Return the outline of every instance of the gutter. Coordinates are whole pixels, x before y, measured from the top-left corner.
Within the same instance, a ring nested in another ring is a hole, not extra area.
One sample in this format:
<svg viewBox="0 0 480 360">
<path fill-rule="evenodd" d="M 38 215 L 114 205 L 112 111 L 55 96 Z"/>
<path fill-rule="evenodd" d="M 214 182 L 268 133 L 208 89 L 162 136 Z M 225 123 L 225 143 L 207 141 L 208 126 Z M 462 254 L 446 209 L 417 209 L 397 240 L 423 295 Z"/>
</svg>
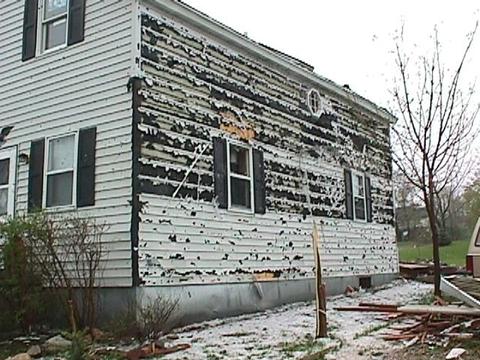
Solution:
<svg viewBox="0 0 480 360">
<path fill-rule="evenodd" d="M 221 40 L 230 45 L 234 44 L 238 49 L 273 65 L 281 68 L 289 75 L 295 75 L 319 86 L 326 92 L 340 98 L 352 106 L 360 107 L 368 112 L 372 115 L 380 118 L 386 121 L 390 124 L 394 124 L 397 118 L 385 109 L 380 107 L 363 97 L 351 91 L 348 91 L 334 82 L 301 67 L 281 56 L 276 51 L 270 50 L 266 47 L 250 39 L 218 21 L 182 2 L 177 0 L 144 0 L 145 3 L 151 4 L 166 14 L 181 20 L 188 24 L 192 24 L 197 30 Z"/>
</svg>

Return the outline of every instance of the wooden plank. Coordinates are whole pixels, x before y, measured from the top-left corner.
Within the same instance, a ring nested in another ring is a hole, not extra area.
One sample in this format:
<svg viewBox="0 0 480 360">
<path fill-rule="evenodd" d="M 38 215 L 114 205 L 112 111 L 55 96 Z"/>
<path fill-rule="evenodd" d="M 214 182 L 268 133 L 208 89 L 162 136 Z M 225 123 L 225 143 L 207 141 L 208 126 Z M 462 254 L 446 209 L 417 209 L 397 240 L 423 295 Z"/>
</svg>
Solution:
<svg viewBox="0 0 480 360">
<path fill-rule="evenodd" d="M 470 317 L 480 317 L 480 310 L 466 307 L 437 306 L 413 305 L 409 305 L 396 308 L 392 308 L 384 307 L 383 308 L 371 306 L 355 306 L 337 307 L 333 309 L 340 311 L 348 311 L 371 312 L 389 312 L 416 315 L 426 314 L 439 315 L 465 316 Z"/>
<path fill-rule="evenodd" d="M 314 256 L 315 261 L 316 289 L 316 338 L 325 337 L 327 336 L 327 329 L 326 306 L 326 301 L 325 286 L 322 281 L 321 265 L 321 261 L 319 251 L 319 236 L 317 227 L 315 221 L 313 221 L 313 232 L 312 237 Z"/>
</svg>

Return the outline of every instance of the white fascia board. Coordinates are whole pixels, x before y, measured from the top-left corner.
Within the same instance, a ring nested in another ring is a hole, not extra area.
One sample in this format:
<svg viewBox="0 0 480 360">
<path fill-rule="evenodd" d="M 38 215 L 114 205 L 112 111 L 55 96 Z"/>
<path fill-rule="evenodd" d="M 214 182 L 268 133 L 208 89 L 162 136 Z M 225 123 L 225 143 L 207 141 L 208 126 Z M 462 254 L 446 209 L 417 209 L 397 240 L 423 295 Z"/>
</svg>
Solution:
<svg viewBox="0 0 480 360">
<path fill-rule="evenodd" d="M 372 115 L 384 120 L 391 124 L 396 122 L 397 118 L 389 112 L 370 101 L 351 91 L 345 89 L 332 81 L 304 69 L 300 66 L 296 65 L 277 54 L 216 20 L 184 3 L 177 0 L 141 0 L 146 4 L 151 4 L 166 14 L 177 18 L 188 24 L 190 24 L 203 33 L 225 41 L 227 44 L 232 45 L 256 58 L 260 58 L 264 61 L 282 68 L 286 74 L 296 76 L 316 84 L 323 90 L 332 95 L 337 96 L 352 106 L 357 106 L 367 111 Z"/>
</svg>

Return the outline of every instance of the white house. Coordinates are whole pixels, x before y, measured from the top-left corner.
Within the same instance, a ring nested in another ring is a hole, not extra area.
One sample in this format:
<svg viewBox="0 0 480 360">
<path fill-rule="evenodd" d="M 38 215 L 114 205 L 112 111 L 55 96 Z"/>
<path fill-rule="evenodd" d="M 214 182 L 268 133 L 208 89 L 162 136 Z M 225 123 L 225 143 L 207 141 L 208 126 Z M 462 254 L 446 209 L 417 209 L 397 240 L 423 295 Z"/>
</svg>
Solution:
<svg viewBox="0 0 480 360">
<path fill-rule="evenodd" d="M 2 0 L 0 7 L 0 216 L 11 215 L 41 208 L 54 212 L 77 211 L 109 225 L 104 239 L 108 257 L 102 283 L 108 304 L 120 301 L 126 294 L 137 299 L 146 295 L 167 294 L 180 300 L 180 311 L 187 321 L 262 309 L 282 303 L 313 298 L 314 261 L 311 246 L 312 220 L 320 226 L 322 269 L 330 293 L 343 291 L 346 285 L 377 284 L 393 279 L 399 267 L 393 222 L 392 168 L 389 129 L 395 117 L 354 92 L 314 73 L 308 64 L 255 42 L 181 2 L 170 0 Z"/>
</svg>

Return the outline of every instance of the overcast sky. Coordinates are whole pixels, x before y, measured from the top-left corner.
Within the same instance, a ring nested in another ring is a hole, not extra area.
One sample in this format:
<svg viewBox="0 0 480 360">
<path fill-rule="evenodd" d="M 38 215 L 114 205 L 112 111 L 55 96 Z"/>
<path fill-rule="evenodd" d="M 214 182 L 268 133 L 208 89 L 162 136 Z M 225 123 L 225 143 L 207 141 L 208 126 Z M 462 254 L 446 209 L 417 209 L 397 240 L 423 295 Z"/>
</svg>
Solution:
<svg viewBox="0 0 480 360">
<path fill-rule="evenodd" d="M 245 0 L 237 1 L 215 0 L 184 0 L 190 5 L 242 33 L 247 33 L 249 37 L 307 62 L 315 67 L 315 72 L 340 84 L 349 84 L 351 89 L 384 107 L 388 107 L 394 69 L 393 38 L 395 33 L 404 22 L 407 39 L 412 45 L 411 50 L 416 52 L 425 51 L 430 44 L 429 39 L 435 25 L 439 28 L 445 62 L 453 66 L 458 63 L 461 51 L 466 42 L 466 34 L 472 30 L 480 14 L 480 1 L 460 0 L 453 1 L 409 0 L 392 1 L 380 0 L 342 0 L 328 1 Z M 472 50 L 466 74 L 469 81 L 480 77 L 480 34 L 477 34 L 477 43 Z"/>
</svg>

